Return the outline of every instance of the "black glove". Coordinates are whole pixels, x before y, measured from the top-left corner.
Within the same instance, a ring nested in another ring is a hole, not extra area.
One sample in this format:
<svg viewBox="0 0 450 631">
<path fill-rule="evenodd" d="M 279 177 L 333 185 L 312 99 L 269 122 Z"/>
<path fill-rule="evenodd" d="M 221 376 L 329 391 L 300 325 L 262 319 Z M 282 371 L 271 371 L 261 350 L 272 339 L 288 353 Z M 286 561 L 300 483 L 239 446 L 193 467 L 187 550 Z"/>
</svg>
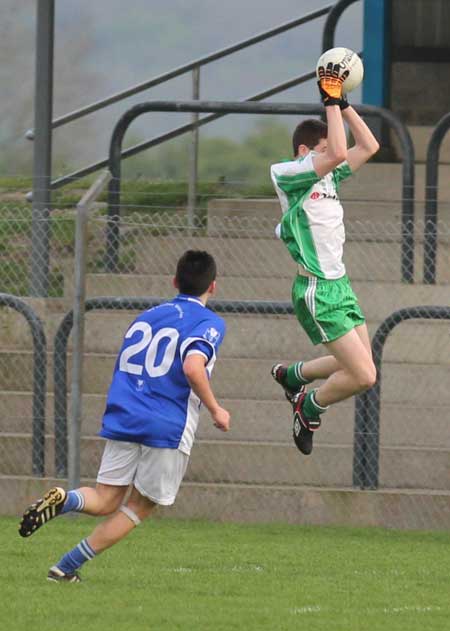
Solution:
<svg viewBox="0 0 450 631">
<path fill-rule="evenodd" d="M 348 103 L 347 96 L 344 94 L 343 93 L 340 101 L 339 106 L 341 110 L 342 111 L 347 108 L 348 108 L 350 104 Z"/>
<path fill-rule="evenodd" d="M 319 66 L 318 71 L 319 77 L 318 86 L 322 101 L 325 106 L 336 105 L 341 106 L 342 96 L 342 84 L 349 75 L 349 71 L 345 70 L 340 76 L 340 68 L 339 64 L 333 64 L 329 62 L 326 67 Z"/>
</svg>

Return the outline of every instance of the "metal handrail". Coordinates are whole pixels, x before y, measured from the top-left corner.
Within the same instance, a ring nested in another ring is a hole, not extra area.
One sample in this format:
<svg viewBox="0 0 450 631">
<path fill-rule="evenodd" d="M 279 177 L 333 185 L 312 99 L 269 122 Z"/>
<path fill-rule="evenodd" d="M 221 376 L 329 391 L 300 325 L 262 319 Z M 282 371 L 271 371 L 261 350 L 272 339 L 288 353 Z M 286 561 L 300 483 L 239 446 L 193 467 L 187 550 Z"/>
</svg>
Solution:
<svg viewBox="0 0 450 631">
<path fill-rule="evenodd" d="M 322 50 L 323 52 L 334 47 L 334 41 L 336 26 L 342 14 L 349 6 L 358 0 L 338 0 L 328 13 L 323 29 L 322 40 Z"/>
<path fill-rule="evenodd" d="M 54 422 L 55 444 L 55 477 L 67 477 L 68 465 L 67 416 L 67 355 L 68 339 L 74 323 L 74 313 L 72 309 L 65 316 L 61 322 L 56 333 L 54 343 Z M 236 313 L 274 315 L 294 314 L 291 303 L 285 302 L 253 301 L 218 301 L 212 300 L 207 304 L 210 308 L 219 313 Z M 114 310 L 145 310 L 167 301 L 167 299 L 146 297 L 99 297 L 86 300 L 85 305 L 85 313 L 97 309 Z"/>
<path fill-rule="evenodd" d="M 45 422 L 46 400 L 47 367 L 46 360 L 46 338 L 43 325 L 40 319 L 33 309 L 25 302 L 16 296 L 0 292 L 0 306 L 6 306 L 15 310 L 25 317 L 29 325 L 33 340 L 33 395 L 32 444 L 32 473 L 43 478 L 45 474 Z"/>
<path fill-rule="evenodd" d="M 385 343 L 392 330 L 402 322 L 412 319 L 450 319 L 450 307 L 446 306 L 424 306 L 408 307 L 395 311 L 382 322 L 373 336 L 372 343 L 373 360 L 377 371 L 377 383 L 369 390 L 357 397 L 355 412 L 355 423 L 353 477 L 353 485 L 364 489 L 377 489 L 379 484 L 379 448 L 380 418 L 381 380 L 382 357 Z"/>
<path fill-rule="evenodd" d="M 122 159 L 126 159 L 146 149 L 156 146 L 185 133 L 191 131 L 226 115 L 227 114 L 213 114 L 215 115 L 206 116 L 195 123 L 191 123 L 175 128 L 170 131 L 138 144 L 128 148 L 121 153 Z M 284 91 L 309 80 L 316 76 L 315 70 L 276 85 L 271 88 L 252 96 L 245 98 L 242 102 L 248 102 L 259 101 Z M 105 158 L 84 168 L 61 177 L 55 180 L 51 184 L 52 190 L 56 190 L 73 181 L 91 174 L 102 168 L 108 167 L 109 162 L 109 158 Z"/>
<path fill-rule="evenodd" d="M 425 202 L 424 229 L 423 284 L 436 284 L 437 232 L 438 188 L 439 153 L 444 138 L 450 127 L 450 112 L 441 118 L 433 131 L 427 148 L 426 171 Z"/>
<path fill-rule="evenodd" d="M 108 206 L 108 221 L 106 259 L 108 271 L 115 271 L 117 266 L 119 242 L 118 235 L 118 226 L 120 211 L 120 201 L 121 149 L 124 135 L 130 124 L 140 115 L 151 112 L 211 112 L 218 113 L 315 115 L 323 113 L 322 105 L 314 104 L 270 103 L 207 101 L 153 101 L 136 105 L 123 114 L 116 125 L 111 138 L 110 149 L 109 167 L 112 177 L 109 185 Z M 375 115 L 381 117 L 396 133 L 402 148 L 403 163 L 402 188 L 402 230 L 401 253 L 401 272 L 403 282 L 413 283 L 414 271 L 414 146 L 408 130 L 399 118 L 391 111 L 375 106 L 361 105 L 354 108 L 362 115 Z M 177 135 L 184 133 L 186 126 Z M 202 118 L 198 124 L 202 124 Z"/>
<path fill-rule="evenodd" d="M 127 89 L 62 116 L 52 121 L 52 128 L 54 129 L 104 108 L 124 99 L 156 86 L 164 82 L 182 75 L 194 69 L 208 64 L 278 35 L 306 23 L 326 15 L 332 9 L 333 3 L 296 19 L 283 23 L 273 28 L 194 60 L 177 68 L 173 69 Z M 34 130 L 30 129 L 26 134 L 27 138 L 34 139 Z"/>
</svg>

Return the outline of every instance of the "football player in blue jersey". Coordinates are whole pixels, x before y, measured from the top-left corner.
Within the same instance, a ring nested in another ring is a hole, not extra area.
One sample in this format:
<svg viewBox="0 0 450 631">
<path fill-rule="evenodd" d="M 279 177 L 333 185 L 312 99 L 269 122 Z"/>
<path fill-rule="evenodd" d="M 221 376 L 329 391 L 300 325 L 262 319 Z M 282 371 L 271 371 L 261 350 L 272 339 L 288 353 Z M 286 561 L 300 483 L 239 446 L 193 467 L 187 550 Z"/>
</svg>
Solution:
<svg viewBox="0 0 450 631">
<path fill-rule="evenodd" d="M 225 323 L 220 317 L 206 307 L 207 300 L 216 290 L 216 266 L 213 258 L 208 252 L 189 250 L 178 261 L 174 284 L 179 293 L 174 299 L 146 311 L 138 316 L 126 333 L 116 363 L 109 391 L 100 434 L 106 441 L 95 488 L 85 487 L 67 492 L 59 487 L 53 488 L 25 510 L 19 529 L 20 536 L 28 537 L 54 517 L 73 511 L 99 516 L 110 515 L 92 533 L 67 553 L 49 570 L 48 579 L 53 581 L 80 582 L 78 570 L 84 563 L 122 539 L 153 511 L 155 505 L 172 505 L 186 470 L 198 422 L 200 403 L 207 408 L 216 427 L 223 431 L 229 431 L 230 415 L 216 400 L 209 382 L 218 349 L 225 335 Z"/>
</svg>

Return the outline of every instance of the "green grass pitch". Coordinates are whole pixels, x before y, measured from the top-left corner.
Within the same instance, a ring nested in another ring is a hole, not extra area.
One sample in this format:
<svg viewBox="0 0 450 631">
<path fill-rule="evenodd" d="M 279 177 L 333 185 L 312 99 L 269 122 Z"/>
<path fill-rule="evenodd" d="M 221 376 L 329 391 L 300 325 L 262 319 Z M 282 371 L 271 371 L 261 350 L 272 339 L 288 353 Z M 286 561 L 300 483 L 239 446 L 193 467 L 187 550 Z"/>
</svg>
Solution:
<svg viewBox="0 0 450 631">
<path fill-rule="evenodd" d="M 238 630 L 247 631 L 305 629 L 309 631 L 447 631 L 450 627 L 450 550 L 448 533 L 404 532 L 390 530 L 311 527 L 280 525 L 244 525 L 158 519 L 142 524 L 123 542 L 84 566 L 81 584 L 57 584 L 46 581 L 46 570 L 66 551 L 89 533 L 96 521 L 82 517 L 76 519 L 61 518 L 46 526 L 27 541 L 17 535 L 18 519 L 0 518 L 0 582 L 1 588 L 0 613 L 1 627 L 10 631 L 37 629 L 41 631 L 111 631 L 170 630 L 205 631 Z"/>
</svg>

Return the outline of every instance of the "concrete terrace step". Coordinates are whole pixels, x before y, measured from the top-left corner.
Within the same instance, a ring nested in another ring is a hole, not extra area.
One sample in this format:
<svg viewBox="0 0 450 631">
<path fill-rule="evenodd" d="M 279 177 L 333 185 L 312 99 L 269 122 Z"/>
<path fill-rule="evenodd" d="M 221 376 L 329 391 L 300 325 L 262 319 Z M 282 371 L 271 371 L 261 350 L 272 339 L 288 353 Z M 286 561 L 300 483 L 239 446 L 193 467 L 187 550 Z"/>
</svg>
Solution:
<svg viewBox="0 0 450 631">
<path fill-rule="evenodd" d="M 378 324 L 396 309 L 420 304 L 437 305 L 449 304 L 450 285 L 407 285 L 400 283 L 363 282 L 355 280 L 352 284 L 369 323 Z M 258 339 L 258 344 L 267 347 L 271 344 L 279 327 L 294 339 L 299 339 L 299 344 L 303 344 L 303 333 L 292 316 L 285 323 L 281 316 L 255 316 L 253 320 L 248 316 L 235 316 L 225 315 L 229 328 L 227 345 L 239 336 L 238 346 L 244 336 L 248 336 L 250 345 L 254 339 Z M 111 280 L 107 275 L 93 275 L 88 277 L 91 296 L 112 294 L 128 296 L 133 295 L 154 295 L 166 299 L 172 298 L 171 276 L 155 277 L 120 275 Z M 117 352 L 123 333 L 138 312 L 129 311 L 115 311 L 99 310 L 88 313 L 86 317 L 86 350 Z M 266 279 L 255 278 L 250 280 L 234 278 L 228 288 L 224 278 L 219 284 L 218 299 L 230 298 L 246 300 L 272 300 L 290 303 L 292 278 Z M 0 308 L 0 348 L 32 348 L 32 338 L 28 324 L 22 316 L 10 308 Z M 73 307 L 68 299 L 55 300 L 27 299 L 27 303 L 34 309 L 43 322 L 49 350 L 53 347 L 54 336 L 63 317 Z M 436 321 L 421 321 L 427 331 L 435 331 Z M 408 324 L 401 324 L 397 330 L 404 331 Z M 155 280 L 153 290 L 148 284 Z M 258 324 L 258 320 L 264 320 L 264 324 Z M 447 270 L 450 275 L 450 263 Z"/>
<path fill-rule="evenodd" d="M 219 441 L 203 441 L 194 446 L 186 481 L 235 482 L 243 482 L 251 484 L 288 484 L 320 486 L 350 486 L 352 482 L 352 464 L 353 448 L 342 445 L 331 445 L 319 444 L 315 447 L 313 457 L 302 457 L 294 445 L 288 446 L 276 444 L 234 443 Z M 450 451 L 445 449 L 388 448 L 380 451 L 380 486 L 388 488 L 416 488 L 420 485 L 424 488 L 450 490 Z M 208 480 L 204 479 L 207 470 Z"/>
<path fill-rule="evenodd" d="M 315 488 L 300 486 L 186 483 L 182 485 L 174 507 L 157 509 L 157 515 L 175 518 L 246 522 L 282 522 L 307 525 L 329 525 L 364 526 L 429 530 L 448 530 L 450 526 L 450 492 L 431 492 L 424 490 L 383 490 L 368 492 L 350 488 Z M 66 481 L 53 478 L 38 478 L 8 475 L 0 477 L 0 515 L 21 515 L 24 508 L 55 484 L 66 486 Z M 81 484 L 93 486 L 96 480 L 84 478 Z"/>
<path fill-rule="evenodd" d="M 214 441 L 196 441 L 185 478 L 186 482 L 214 483 L 298 485 L 338 487 L 351 487 L 353 452 L 352 446 L 317 444 L 311 457 L 303 457 L 294 445 L 285 443 Z M 426 488 L 436 490 L 450 490 L 450 450 L 437 448 L 392 448 L 380 449 L 380 486 L 387 488 Z M 31 435 L 21 434 L 3 434 L 0 440 L 1 457 L 0 462 L 0 475 L 31 475 Z M 81 471 L 83 476 L 92 478 L 96 475 L 105 441 L 98 438 L 83 438 L 81 446 Z M 53 476 L 54 447 L 52 435 L 46 438 L 46 474 Z"/>
<path fill-rule="evenodd" d="M 404 405 L 383 402 L 380 427 L 382 444 L 386 446 L 411 446 L 450 447 L 450 430 L 446 407 L 439 405 L 430 406 L 426 400 L 420 405 Z M 289 404 L 283 400 L 239 399 L 222 399 L 221 403 L 229 410 L 232 416 L 232 431 L 219 436 L 224 440 L 234 440 L 257 441 L 262 439 L 270 441 L 290 440 L 292 421 Z M 26 433 L 32 430 L 32 394 L 28 392 L 0 392 L 0 433 Z M 352 399 L 332 407 L 323 418 L 323 425 L 316 437 L 317 442 L 352 444 L 353 440 L 354 412 L 354 403 Z M 82 431 L 84 435 L 93 436 L 99 432 L 107 394 L 90 394 L 83 397 L 83 414 Z M 212 425 L 208 412 L 202 411 L 197 437 L 201 439 L 216 439 L 219 431 Z M 53 431 L 53 395 L 48 393 L 46 415 L 48 431 Z M 423 433 L 423 417 L 430 414 L 431 409 L 433 421 Z M 70 395 L 67 407 L 70 413 Z"/>
<path fill-rule="evenodd" d="M 426 162 L 427 152 L 428 147 L 431 135 L 435 128 L 434 126 L 407 126 L 412 138 L 415 150 L 415 156 L 416 162 Z M 450 163 L 450 136 L 447 134 L 444 138 L 441 146 L 439 158 L 441 164 L 446 164 Z M 394 146 L 397 146 L 396 137 L 394 138 L 395 134 L 392 135 Z M 401 152 L 399 148 L 399 155 Z"/>
<path fill-rule="evenodd" d="M 306 471 L 304 463 L 300 467 L 300 454 L 294 445 L 283 443 L 249 443 L 225 441 L 197 441 L 194 447 L 189 468 L 185 477 L 186 481 L 266 483 L 270 480 L 274 483 L 288 484 L 307 483 L 344 486 L 351 484 L 351 448 L 342 446 L 317 448 L 318 457 L 313 460 L 309 459 Z M 0 439 L 0 450 L 2 454 L 0 461 L 0 475 L 29 475 L 31 471 L 31 436 L 26 434 L 3 434 Z M 104 439 L 93 438 L 82 438 L 81 455 L 81 469 L 83 476 L 92 477 L 96 476 L 104 445 Z M 46 435 L 46 470 L 49 475 L 54 475 L 54 436 Z"/>
<path fill-rule="evenodd" d="M 295 524 L 324 525 L 376 526 L 388 528 L 399 528 L 429 530 L 436 529 L 448 530 L 450 525 L 449 492 L 441 491 L 381 489 L 376 492 L 360 491 L 356 489 L 318 488 L 297 486 L 185 483 L 182 487 L 174 508 L 168 511 L 171 516 L 195 519 L 207 518 L 221 521 L 276 522 L 286 522 Z"/>
<path fill-rule="evenodd" d="M 303 358 L 323 355 L 325 350 L 319 347 L 313 348 L 306 335 L 293 315 L 278 316 L 252 315 L 226 315 L 227 335 L 220 351 L 220 357 L 260 357 L 269 358 L 288 357 L 297 354 Z M 439 363 L 444 363 L 447 355 L 446 346 L 442 344 L 450 329 L 450 321 L 425 320 L 406 321 L 395 329 L 387 341 L 384 358 L 388 361 Z M 98 310 L 87 313 L 85 324 L 85 352 L 108 353 L 115 354 L 119 351 L 123 336 L 138 312 Z M 8 314 L 0 313 L 0 321 L 4 326 L 0 325 L 0 348 L 15 350 L 29 350 L 31 346 L 30 331 L 20 325 L 23 317 L 10 310 Z M 53 348 L 54 335 L 61 320 L 61 315 L 49 313 L 45 318 L 47 325 L 48 347 L 51 352 Z M 380 322 L 368 322 L 369 332 L 372 337 Z M 72 348 L 70 336 L 68 348 Z M 0 365 L 0 383 L 2 369 Z"/>
<path fill-rule="evenodd" d="M 352 285 L 366 313 L 369 320 L 382 320 L 395 309 L 420 304 L 448 304 L 448 297 L 450 293 L 449 285 L 406 285 L 399 282 L 380 282 L 375 279 L 369 282 L 367 278 L 364 280 L 352 279 Z M 119 296 L 157 296 L 168 299 L 173 296 L 172 276 L 122 274 L 113 278 L 106 274 L 96 274 L 87 276 L 87 297 L 95 297 L 108 295 Z M 292 285 L 294 274 L 282 277 L 224 277 L 218 280 L 217 300 L 261 300 L 290 302 Z M 379 269 L 384 265 L 381 258 Z M 361 275 L 366 275 L 363 267 Z"/>
<path fill-rule="evenodd" d="M 264 358 L 291 357 L 294 353 L 306 358 L 324 355 L 324 348 L 314 347 L 294 316 L 259 316 L 245 315 L 239 316 L 225 315 L 227 334 L 220 350 L 220 358 Z M 404 322 L 393 331 L 386 344 L 384 357 L 386 361 L 428 363 L 445 363 L 448 356 L 448 347 L 442 343 L 448 336 L 450 329 L 450 321 L 422 321 Z M 132 314 L 105 313 L 89 314 L 86 320 L 85 333 L 85 347 L 88 352 L 103 352 L 114 353 L 118 352 L 125 332 L 134 318 Z M 380 323 L 369 322 L 369 332 L 372 337 Z"/>
<path fill-rule="evenodd" d="M 221 404 L 230 411 L 232 418 L 232 428 L 230 432 L 222 434 L 213 426 L 208 413 L 203 409 L 197 433 L 197 438 L 207 440 L 221 439 L 227 441 L 290 441 L 292 432 L 292 416 L 289 404 L 285 400 L 239 399 L 221 398 Z M 419 404 L 401 404 L 382 402 L 380 422 L 380 441 L 383 446 L 450 447 L 450 426 L 446 406 L 438 404 L 430 405 L 426 398 Z M 0 392 L 0 433 L 30 433 L 32 425 L 32 394 L 28 392 Z M 334 406 L 324 415 L 322 427 L 315 437 L 316 443 L 340 444 L 353 445 L 354 419 L 354 401 L 350 400 Z M 83 397 L 83 410 L 82 433 L 86 436 L 95 436 L 99 432 L 107 394 L 97 395 L 90 394 Z M 49 394 L 47 398 L 46 425 L 48 433 L 53 433 L 54 428 L 53 424 L 54 404 L 53 395 Z M 427 426 L 426 432 L 422 431 L 424 417 L 433 419 Z M 68 402 L 68 411 L 70 416 L 70 396 Z"/>
<path fill-rule="evenodd" d="M 296 272 L 295 264 L 283 243 L 272 236 L 274 227 L 270 226 L 264 239 L 261 234 L 258 238 L 215 238 L 199 237 L 191 243 L 184 238 L 164 237 L 159 239 L 150 237 L 147 249 L 139 253 L 134 274 L 158 276 L 163 275 L 169 276 L 170 289 L 173 274 L 178 258 L 188 248 L 206 249 L 215 257 L 219 272 L 219 286 L 230 276 L 239 277 L 243 279 L 276 278 L 292 278 Z M 400 225 L 378 224 L 379 229 L 371 228 L 361 225 L 351 230 L 347 228 L 347 240 L 344 250 L 344 259 L 349 277 L 355 280 L 382 281 L 401 281 L 401 266 Z M 436 264 L 438 282 L 450 282 L 450 222 L 446 231 L 440 230 Z M 419 231 L 416 235 L 415 261 L 416 279 L 421 282 L 423 274 L 423 246 L 419 241 Z M 108 282 L 114 282 L 114 277 L 103 276 L 104 287 L 108 287 Z"/>
<path fill-rule="evenodd" d="M 343 200 L 352 200 L 371 199 L 375 201 L 385 201 L 400 200 L 402 187 L 402 163 L 369 163 L 359 170 L 351 177 L 342 183 L 340 194 Z M 444 203 L 443 210 L 448 219 L 450 211 L 450 206 L 445 203 L 450 201 L 450 164 L 439 165 L 439 200 Z M 415 164 L 415 200 L 419 202 L 425 200 L 425 179 L 426 169 L 425 164 Z"/>
<path fill-rule="evenodd" d="M 281 219 L 282 213 L 277 197 L 261 198 L 225 198 L 211 200 L 208 205 L 208 219 L 207 232 L 210 237 L 232 238 L 259 237 L 270 234 L 272 225 L 276 225 Z M 394 237 L 399 238 L 402 213 L 402 187 L 391 189 L 374 198 L 357 183 L 352 186 L 343 184 L 339 194 L 344 211 L 344 222 L 347 234 L 352 234 L 355 240 L 364 241 L 368 230 L 377 231 L 379 236 L 389 234 L 388 227 Z M 418 196 L 413 201 L 412 208 L 418 241 L 422 239 L 425 216 L 425 201 Z M 447 226 L 450 219 L 450 199 L 446 199 L 446 192 L 439 189 L 438 198 L 439 219 Z"/>
<path fill-rule="evenodd" d="M 370 200 L 376 203 L 385 202 L 398 202 L 402 197 L 402 163 L 380 163 L 370 162 L 342 183 L 339 193 L 343 202 L 350 201 Z M 439 201 L 450 202 L 450 164 L 441 164 L 439 168 Z M 415 201 L 423 202 L 425 198 L 425 164 L 415 164 Z M 208 215 L 210 210 L 214 212 L 222 207 L 230 206 L 230 199 L 223 200 L 211 200 L 208 209 Z M 275 217 L 279 215 L 279 207 L 274 202 L 274 207 L 278 210 L 277 214 L 273 214 L 273 209 L 261 212 Z M 245 210 L 244 205 L 240 209 Z M 276 202 L 275 194 L 273 200 Z"/>
<path fill-rule="evenodd" d="M 375 223 L 379 222 L 378 235 L 388 234 L 387 226 L 399 221 L 401 213 L 402 183 L 402 164 L 369 163 L 342 184 L 340 193 L 345 212 L 345 222 L 348 235 L 354 233 L 352 238 L 363 241 L 365 237 L 359 233 L 361 229 L 360 222 L 368 221 Z M 246 225 L 255 230 L 255 219 L 278 222 L 280 215 L 279 203 L 276 198 L 258 199 L 230 199 L 212 200 L 208 206 L 208 230 L 210 235 L 219 235 L 232 234 L 237 236 L 245 234 Z M 450 218 L 450 165 L 446 164 L 439 167 L 439 219 L 448 225 Z M 415 165 L 415 219 L 418 235 L 423 232 L 425 188 L 425 165 Z M 449 266 L 447 258 L 443 267 L 444 271 Z M 398 228 L 389 230 L 398 236 Z M 350 275 L 353 276 L 354 272 L 349 264 Z M 421 262 L 416 263 L 422 267 Z"/>
<path fill-rule="evenodd" d="M 427 365 L 422 363 L 410 364 L 391 362 L 383 366 L 383 396 L 385 401 L 395 403 L 418 404 L 423 400 L 423 388 L 432 388 L 433 401 L 443 405 L 450 404 L 450 390 L 448 386 L 450 375 L 450 367 L 448 363 Z M 281 389 L 270 376 L 270 370 L 274 359 L 238 359 L 222 358 L 214 370 L 213 383 L 217 396 L 223 398 L 272 400 L 284 398 Z M 28 391 L 32 389 L 32 353 L 27 351 L 1 351 L 0 356 L 0 367 L 3 367 L 0 383 L 1 390 Z M 97 353 L 86 355 L 84 367 L 84 393 L 89 394 L 102 394 L 106 392 L 109 385 L 116 356 Z M 48 392 L 53 390 L 53 378 L 50 361 L 48 379 Z M 70 387 L 70 354 L 69 356 L 68 385 Z M 284 359 L 294 361 L 294 357 Z"/>
</svg>

